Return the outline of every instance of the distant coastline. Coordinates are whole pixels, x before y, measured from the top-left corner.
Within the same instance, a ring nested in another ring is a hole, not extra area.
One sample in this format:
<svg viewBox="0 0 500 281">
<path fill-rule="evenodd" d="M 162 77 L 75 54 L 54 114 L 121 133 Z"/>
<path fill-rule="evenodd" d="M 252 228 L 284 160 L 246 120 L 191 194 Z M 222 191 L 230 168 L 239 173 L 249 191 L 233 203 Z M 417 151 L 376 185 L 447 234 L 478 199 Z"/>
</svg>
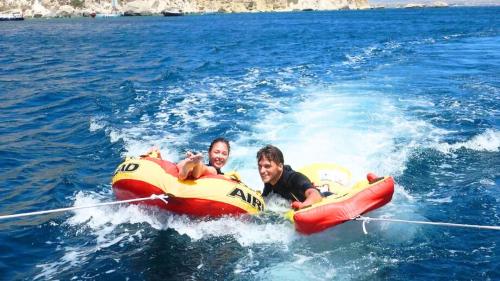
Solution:
<svg viewBox="0 0 500 281">
<path fill-rule="evenodd" d="M 107 17 L 130 16 L 168 16 L 195 15 L 217 13 L 236 13 L 318 11 L 339 10 L 357 10 L 393 8 L 435 8 L 458 7 L 489 6 L 500 6 L 500 1 L 490 3 L 489 0 L 471 0 L 467 1 L 455 0 L 444 1 L 422 0 L 418 1 L 402 0 L 398 1 L 384 0 L 320 0 L 316 1 L 298 0 L 254 0 L 237 0 L 233 1 L 215 0 L 186 0 L 182 1 L 170 0 L 72 0 L 68 1 L 62 0 L 20 0 L 16 1 L 0 0 L 0 15 L 7 17 L 20 14 L 24 18 L 60 18 L 83 17 Z"/>
<path fill-rule="evenodd" d="M 369 0 L 318 0 L 314 1 L 306 0 L 236 0 L 232 1 L 224 0 L 19 0 L 15 1 L 7 0 L 0 0 L 0 12 L 10 13 L 20 13 L 27 18 L 47 18 L 93 16 L 97 17 L 101 15 L 105 17 L 118 16 L 143 16 L 160 15 L 222 13 L 263 12 L 310 11 L 319 10 L 358 10 L 370 8 Z"/>
</svg>

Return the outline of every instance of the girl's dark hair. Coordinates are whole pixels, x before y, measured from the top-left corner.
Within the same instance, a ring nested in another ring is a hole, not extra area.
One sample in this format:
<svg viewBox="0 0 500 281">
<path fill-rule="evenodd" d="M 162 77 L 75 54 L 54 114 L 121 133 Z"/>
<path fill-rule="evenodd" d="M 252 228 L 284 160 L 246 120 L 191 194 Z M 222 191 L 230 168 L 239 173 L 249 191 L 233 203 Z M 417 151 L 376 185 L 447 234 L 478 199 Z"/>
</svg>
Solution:
<svg viewBox="0 0 500 281">
<path fill-rule="evenodd" d="M 272 161 L 276 163 L 277 164 L 284 164 L 284 159 L 283 154 L 280 149 L 272 145 L 266 145 L 266 146 L 260 149 L 257 153 L 257 161 L 259 161 L 264 157 L 270 161 Z"/>
<path fill-rule="evenodd" d="M 208 151 L 210 152 L 212 150 L 214 145 L 219 142 L 222 142 L 226 144 L 228 149 L 228 154 L 230 151 L 230 145 L 228 140 L 222 137 L 217 137 L 219 138 L 214 139 L 211 143 Z"/>
</svg>

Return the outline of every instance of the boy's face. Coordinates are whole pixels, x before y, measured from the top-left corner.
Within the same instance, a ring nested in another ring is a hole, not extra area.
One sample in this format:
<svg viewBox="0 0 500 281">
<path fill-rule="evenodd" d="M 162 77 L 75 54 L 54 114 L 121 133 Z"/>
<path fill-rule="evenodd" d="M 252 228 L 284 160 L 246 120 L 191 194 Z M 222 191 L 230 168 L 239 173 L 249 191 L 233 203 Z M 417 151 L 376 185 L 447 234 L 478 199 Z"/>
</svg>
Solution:
<svg viewBox="0 0 500 281">
<path fill-rule="evenodd" d="M 281 176 L 283 169 L 283 164 L 278 164 L 273 161 L 271 161 L 264 156 L 258 161 L 258 167 L 259 173 L 261 178 L 264 183 L 269 183 L 273 185 L 275 185 L 278 181 Z"/>
</svg>

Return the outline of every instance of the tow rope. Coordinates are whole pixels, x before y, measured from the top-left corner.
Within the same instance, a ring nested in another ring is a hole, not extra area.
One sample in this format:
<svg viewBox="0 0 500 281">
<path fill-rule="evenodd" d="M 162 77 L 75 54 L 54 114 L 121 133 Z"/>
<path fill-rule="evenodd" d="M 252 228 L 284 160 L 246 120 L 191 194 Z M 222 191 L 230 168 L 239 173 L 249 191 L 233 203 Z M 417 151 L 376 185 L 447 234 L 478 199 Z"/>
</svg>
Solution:
<svg viewBox="0 0 500 281">
<path fill-rule="evenodd" d="M 361 216 L 351 219 L 354 220 L 363 221 L 362 225 L 364 234 L 368 234 L 366 228 L 366 224 L 372 221 L 382 221 L 402 223 L 424 224 L 428 225 L 432 225 L 452 227 L 472 228 L 481 229 L 496 230 L 500 230 L 500 226 L 477 225 L 467 224 L 450 223 L 444 222 L 430 222 L 426 221 L 404 220 L 398 219 L 380 218 L 376 218 Z"/>
<path fill-rule="evenodd" d="M 92 208 L 112 205 L 128 203 L 141 201 L 154 200 L 160 200 L 167 204 L 168 195 L 158 195 L 154 194 L 148 197 L 139 198 L 124 200 L 109 202 L 95 204 L 91 205 L 72 207 L 63 208 L 48 210 L 16 214 L 6 215 L 1 215 L 0 220 L 7 219 L 31 216 L 54 213 L 70 211 L 81 209 Z M 453 227 L 469 228 L 493 230 L 500 230 L 500 226 L 476 225 L 468 224 L 464 224 L 441 222 L 432 222 L 424 221 L 408 220 L 384 218 L 376 218 L 363 216 L 359 216 L 352 219 L 358 221 L 362 221 L 362 226 L 364 234 L 368 234 L 366 227 L 366 224 L 372 221 L 381 221 L 401 223 L 405 223 L 420 224 Z"/>
<path fill-rule="evenodd" d="M 62 212 L 71 211 L 81 209 L 98 207 L 112 205 L 127 203 L 140 201 L 153 200 L 157 200 L 157 199 L 161 200 L 167 204 L 169 203 L 165 200 L 169 197 L 166 195 L 158 195 L 154 194 L 149 197 L 139 198 L 124 200 L 110 202 L 100 203 L 92 205 L 73 207 L 62 208 L 56 209 L 25 213 L 6 215 L 1 215 L 0 220 L 5 219 L 32 216 L 46 214 Z"/>
</svg>

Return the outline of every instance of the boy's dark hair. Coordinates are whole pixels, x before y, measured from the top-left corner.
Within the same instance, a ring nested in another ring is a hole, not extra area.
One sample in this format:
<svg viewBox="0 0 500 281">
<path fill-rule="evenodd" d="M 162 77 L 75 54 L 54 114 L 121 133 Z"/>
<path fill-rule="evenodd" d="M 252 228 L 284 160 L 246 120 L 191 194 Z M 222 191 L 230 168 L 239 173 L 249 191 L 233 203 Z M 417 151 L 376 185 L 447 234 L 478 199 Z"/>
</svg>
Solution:
<svg viewBox="0 0 500 281">
<path fill-rule="evenodd" d="M 263 157 L 278 164 L 284 164 L 284 159 L 283 154 L 280 149 L 272 145 L 266 145 L 266 146 L 260 149 L 257 153 L 257 161 L 260 161 Z"/>
<path fill-rule="evenodd" d="M 219 142 L 222 142 L 226 144 L 228 149 L 228 154 L 230 151 L 230 145 L 228 140 L 222 137 L 217 137 L 219 138 L 214 139 L 211 143 L 208 151 L 210 152 L 212 150 L 214 145 Z"/>
</svg>

